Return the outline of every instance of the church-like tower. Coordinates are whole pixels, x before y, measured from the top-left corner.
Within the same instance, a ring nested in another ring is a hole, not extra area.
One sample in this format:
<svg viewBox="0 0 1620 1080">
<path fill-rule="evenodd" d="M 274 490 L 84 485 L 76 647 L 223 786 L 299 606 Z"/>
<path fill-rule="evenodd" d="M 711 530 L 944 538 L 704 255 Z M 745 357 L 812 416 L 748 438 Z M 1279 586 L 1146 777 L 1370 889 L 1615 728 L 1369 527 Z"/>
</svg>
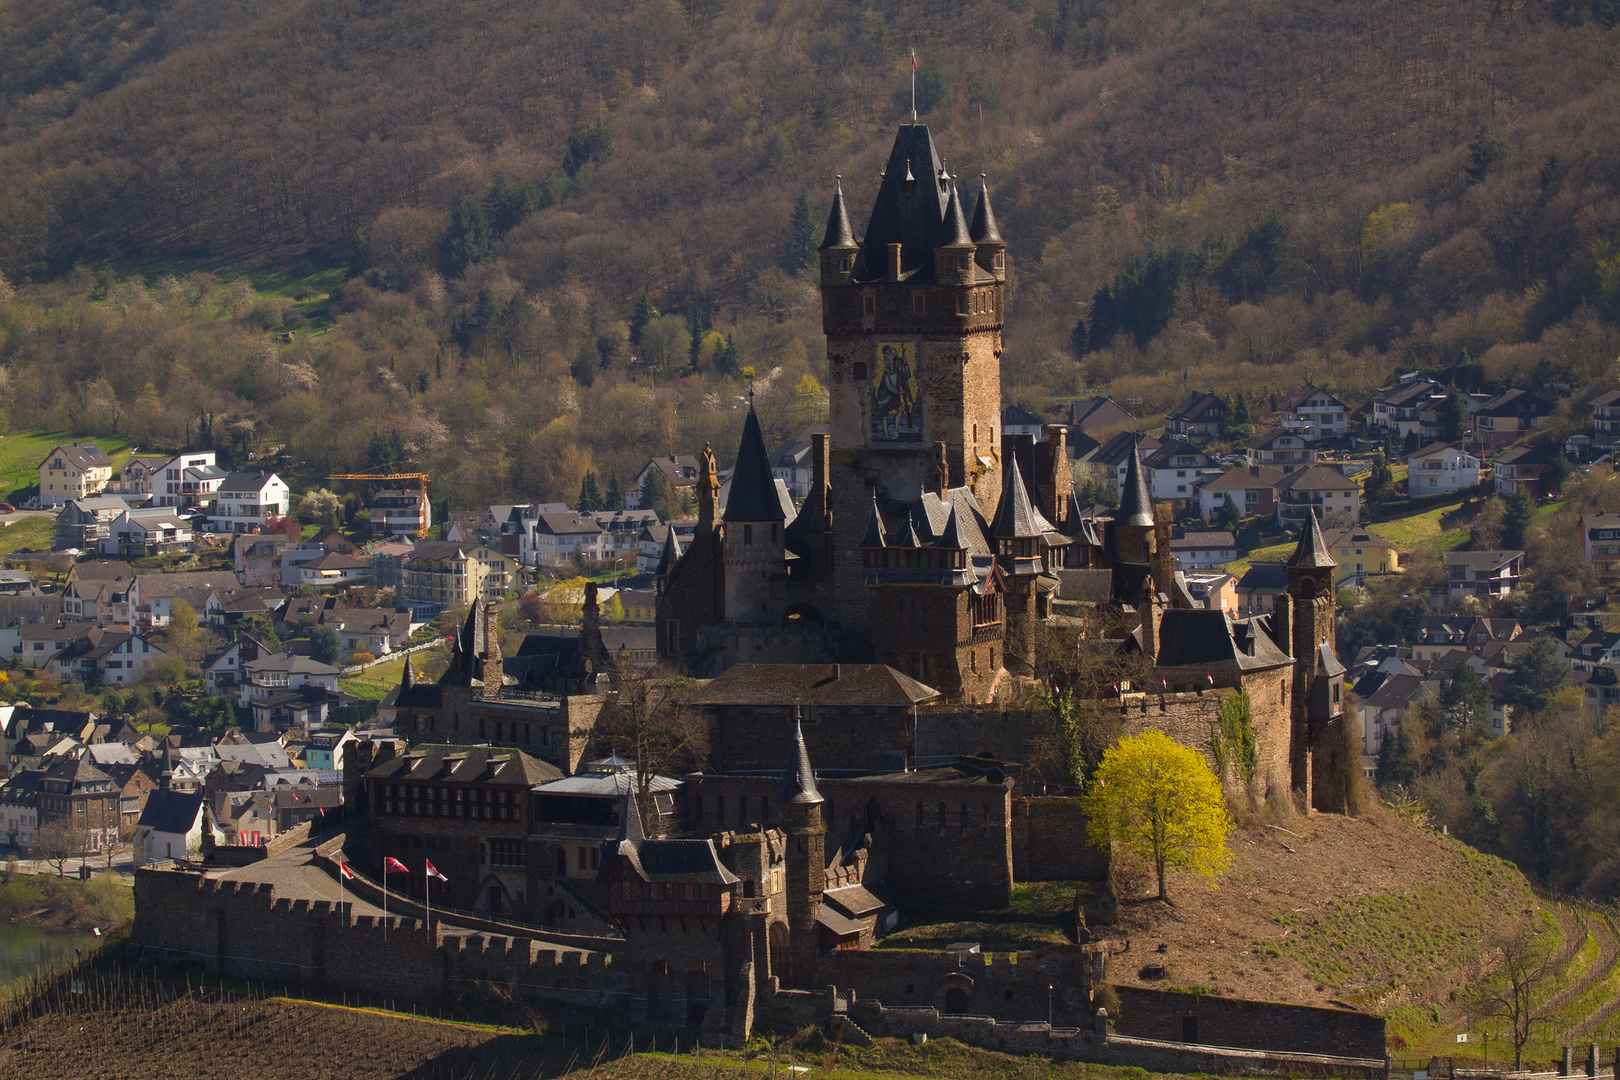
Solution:
<svg viewBox="0 0 1620 1080">
<path fill-rule="evenodd" d="M 1307 514 L 1295 551 L 1287 561 L 1288 594 L 1291 610 L 1292 654 L 1295 660 L 1291 700 L 1292 726 L 1292 783 L 1304 806 L 1310 810 L 1343 811 L 1345 803 L 1343 711 L 1343 678 L 1345 671 L 1334 650 L 1336 635 L 1336 563 L 1327 547 L 1314 511 Z"/>
<path fill-rule="evenodd" d="M 885 513 L 900 520 L 936 481 L 936 443 L 944 444 L 949 486 L 969 486 L 981 508 L 994 508 L 1000 500 L 1002 446 L 999 429 L 1001 333 L 1004 314 L 1005 247 L 982 182 L 970 224 L 964 194 L 941 162 L 926 125 L 901 125 L 861 243 L 854 239 L 841 186 L 835 195 L 821 254 L 824 329 L 828 340 L 835 576 L 840 618 L 850 627 L 868 626 L 868 597 L 861 585 L 860 545 L 874 492 Z"/>
</svg>

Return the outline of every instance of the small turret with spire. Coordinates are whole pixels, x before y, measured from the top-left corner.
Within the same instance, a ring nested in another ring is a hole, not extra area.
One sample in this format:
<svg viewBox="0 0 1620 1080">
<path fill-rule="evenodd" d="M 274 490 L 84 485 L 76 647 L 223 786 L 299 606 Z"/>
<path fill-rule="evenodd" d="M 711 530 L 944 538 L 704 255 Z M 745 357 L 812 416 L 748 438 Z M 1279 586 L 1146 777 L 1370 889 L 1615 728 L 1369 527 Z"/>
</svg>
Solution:
<svg viewBox="0 0 1620 1080">
<path fill-rule="evenodd" d="M 970 236 L 976 245 L 978 265 L 995 276 L 998 281 L 1005 280 L 1005 242 L 1001 237 L 991 205 L 985 176 L 981 173 L 981 185 L 970 228 Z"/>
<path fill-rule="evenodd" d="M 853 234 L 841 185 L 841 174 L 837 180 L 824 238 L 819 249 L 822 287 L 846 285 L 850 282 L 859 248 Z"/>
<path fill-rule="evenodd" d="M 940 284 L 971 285 L 976 277 L 974 254 L 975 245 L 969 231 L 961 198 L 953 180 L 949 185 L 949 200 L 935 245 L 935 278 Z"/>
<path fill-rule="evenodd" d="M 788 836 L 786 899 L 790 940 L 791 970 L 786 973 L 776 972 L 789 986 L 814 987 L 820 936 L 818 926 L 825 883 L 825 827 L 822 817 L 823 796 L 819 793 L 804 737 L 801 707 L 795 706 L 793 743 L 777 797 Z"/>
</svg>

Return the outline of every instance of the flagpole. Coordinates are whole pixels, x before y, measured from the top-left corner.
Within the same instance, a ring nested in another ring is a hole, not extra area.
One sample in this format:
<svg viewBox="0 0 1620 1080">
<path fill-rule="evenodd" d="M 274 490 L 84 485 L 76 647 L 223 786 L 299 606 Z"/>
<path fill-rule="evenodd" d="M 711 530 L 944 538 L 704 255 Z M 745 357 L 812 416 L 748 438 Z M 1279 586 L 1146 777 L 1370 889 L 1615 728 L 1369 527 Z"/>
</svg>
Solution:
<svg viewBox="0 0 1620 1080">
<path fill-rule="evenodd" d="M 432 875 L 426 872 L 427 859 L 425 861 L 424 879 L 427 931 L 431 940 L 432 935 L 431 918 L 431 885 Z"/>
<path fill-rule="evenodd" d="M 387 913 L 387 892 L 386 879 L 388 870 L 387 865 L 387 857 L 384 856 L 380 883 L 382 894 L 384 922 L 383 925 L 385 943 L 387 939 L 388 920 Z"/>
<path fill-rule="evenodd" d="M 917 123 L 916 93 L 916 84 L 917 62 L 915 51 L 913 48 L 912 53 L 911 94 L 912 102 L 912 115 L 913 125 Z"/>
</svg>

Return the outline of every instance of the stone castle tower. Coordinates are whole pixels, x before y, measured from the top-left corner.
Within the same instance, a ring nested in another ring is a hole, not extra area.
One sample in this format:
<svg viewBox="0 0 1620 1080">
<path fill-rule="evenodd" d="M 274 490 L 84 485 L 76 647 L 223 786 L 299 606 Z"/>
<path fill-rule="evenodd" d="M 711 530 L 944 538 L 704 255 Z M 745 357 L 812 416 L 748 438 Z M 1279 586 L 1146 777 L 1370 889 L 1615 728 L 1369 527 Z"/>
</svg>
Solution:
<svg viewBox="0 0 1620 1080">
<path fill-rule="evenodd" d="M 777 797 L 788 836 L 786 867 L 787 918 L 791 945 L 790 970 L 785 981 L 796 988 L 814 988 L 819 944 L 818 926 L 825 884 L 825 827 L 822 811 L 823 798 L 819 792 L 803 735 L 802 721 L 796 709 L 794 745 Z"/>
<path fill-rule="evenodd" d="M 1278 598 L 1277 626 L 1291 630 L 1293 665 L 1291 762 L 1292 784 L 1304 807 L 1313 810 L 1344 811 L 1346 796 L 1344 777 L 1346 748 L 1343 727 L 1343 679 L 1345 671 L 1334 650 L 1336 635 L 1336 563 L 1326 545 L 1314 511 L 1306 517 L 1296 549 L 1287 561 L 1287 595 Z"/>
<path fill-rule="evenodd" d="M 970 225 L 963 192 L 942 163 L 926 125 L 901 125 L 861 243 L 856 242 L 841 188 L 836 192 L 820 252 L 824 326 L 828 342 L 836 612 L 848 627 L 867 627 L 869 598 L 863 587 L 860 546 L 874 492 L 886 517 L 900 520 L 937 480 L 937 444 L 943 444 L 949 486 L 968 486 L 985 511 L 998 505 L 1001 485 L 1000 390 L 1001 333 L 1004 315 L 1005 249 L 982 181 Z"/>
</svg>

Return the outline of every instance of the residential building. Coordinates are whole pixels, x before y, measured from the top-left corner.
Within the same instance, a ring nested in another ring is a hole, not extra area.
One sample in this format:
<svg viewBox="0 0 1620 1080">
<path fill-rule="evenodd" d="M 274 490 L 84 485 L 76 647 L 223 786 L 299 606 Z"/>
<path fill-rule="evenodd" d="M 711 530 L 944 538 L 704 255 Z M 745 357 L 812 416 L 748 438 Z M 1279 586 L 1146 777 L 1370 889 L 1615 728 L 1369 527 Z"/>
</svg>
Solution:
<svg viewBox="0 0 1620 1080">
<path fill-rule="evenodd" d="M 1281 470 L 1268 466 L 1252 465 L 1246 468 L 1232 468 L 1219 475 L 1202 479 L 1197 486 L 1198 507 L 1204 517 L 1212 520 L 1225 511 L 1229 500 L 1243 519 L 1275 512 L 1277 487 L 1286 476 Z"/>
<path fill-rule="evenodd" d="M 1438 696 L 1439 684 L 1420 675 L 1391 675 L 1373 692 L 1361 700 L 1361 712 L 1364 756 L 1375 759 L 1386 736 L 1400 724 L 1402 715 L 1425 700 Z"/>
<path fill-rule="evenodd" d="M 368 544 L 367 549 L 372 565 L 372 586 L 380 588 L 400 586 L 404 564 L 414 550 L 414 543 L 400 539 L 394 539 L 385 542 Z"/>
<path fill-rule="evenodd" d="M 601 547 L 604 558 L 612 560 L 631 560 L 637 557 L 641 547 L 641 536 L 644 529 L 661 523 L 655 511 L 648 509 L 638 510 L 600 510 L 592 512 L 591 516 L 602 531 Z"/>
<path fill-rule="evenodd" d="M 1320 464 L 1286 476 L 1278 485 L 1277 522 L 1287 528 L 1295 528 L 1313 511 L 1324 523 L 1336 512 L 1348 513 L 1351 520 L 1359 520 L 1361 488 L 1337 469 Z"/>
<path fill-rule="evenodd" d="M 234 571 L 242 585 L 250 587 L 275 587 L 281 583 L 283 567 L 283 554 L 293 543 L 288 536 L 277 534 L 239 534 L 233 538 Z"/>
<path fill-rule="evenodd" d="M 242 533 L 262 531 L 269 520 L 288 516 L 290 499 L 288 487 L 273 471 L 238 471 L 230 474 L 220 482 L 214 505 L 208 514 L 210 522 L 218 532 Z"/>
<path fill-rule="evenodd" d="M 38 799 L 43 773 L 35 768 L 15 772 L 0 784 L 0 837 L 14 852 L 27 853 L 33 843 L 38 827 Z"/>
<path fill-rule="evenodd" d="M 1001 423 L 1003 435 L 1028 435 L 1039 438 L 1043 433 L 1046 422 L 1042 418 L 1015 404 L 1009 404 L 1002 409 Z"/>
<path fill-rule="evenodd" d="M 135 575 L 130 584 L 128 593 L 129 625 L 131 629 L 161 629 L 169 625 L 172 602 L 181 598 L 191 605 L 200 622 L 223 625 L 223 611 L 221 598 L 235 592 L 240 587 L 233 571 L 191 571 L 175 573 L 148 573 Z"/>
<path fill-rule="evenodd" d="M 352 728 L 338 731 L 312 731 L 305 752 L 306 767 L 315 770 L 343 772 L 345 765 L 345 756 L 348 749 L 359 741 Z"/>
<path fill-rule="evenodd" d="M 377 491 L 373 496 L 369 510 L 369 526 L 371 537 L 378 538 L 396 536 L 413 537 L 427 535 L 432 525 L 431 504 L 424 488 L 412 489 L 386 489 Z"/>
<path fill-rule="evenodd" d="M 1524 551 L 1499 550 L 1495 551 L 1448 551 L 1443 554 L 1443 563 L 1447 572 L 1447 589 L 1451 597 L 1456 599 L 1471 596 L 1486 600 L 1504 598 L 1516 587 L 1522 572 Z"/>
<path fill-rule="evenodd" d="M 165 860 L 192 857 L 200 852 L 203 834 L 210 832 L 219 843 L 225 840 L 224 834 L 215 829 L 205 793 L 158 790 L 149 795 L 134 832 L 134 862 L 137 867 Z"/>
<path fill-rule="evenodd" d="M 326 588 L 363 581 L 370 577 L 371 569 L 369 563 L 337 552 L 322 552 L 315 558 L 296 564 L 299 585 L 317 588 Z"/>
<path fill-rule="evenodd" d="M 112 461 L 108 454 L 93 443 L 63 443 L 55 447 L 38 465 L 39 489 L 39 506 L 48 508 L 58 507 L 73 499 L 80 499 L 100 494 L 112 478 Z"/>
<path fill-rule="evenodd" d="M 1287 592 L 1288 580 L 1286 564 L 1280 562 L 1255 562 L 1243 574 L 1234 587 L 1237 598 L 1239 619 L 1269 614 L 1274 610 L 1277 597 Z"/>
<path fill-rule="evenodd" d="M 1576 646 L 1573 657 L 1575 670 L 1591 670 L 1596 667 L 1620 665 L 1620 631 L 1603 629 L 1590 631 Z"/>
<path fill-rule="evenodd" d="M 32 577 L 26 569 L 0 569 L 0 597 L 19 597 L 40 595 Z"/>
<path fill-rule="evenodd" d="M 1157 500 L 1186 500 L 1193 497 L 1194 487 L 1205 471 L 1214 465 L 1213 459 L 1188 442 L 1176 440 L 1165 442 L 1152 452 L 1142 457 L 1142 467 L 1146 470 L 1151 496 Z"/>
<path fill-rule="evenodd" d="M 1229 573 L 1217 570 L 1190 570 L 1183 575 L 1189 594 L 1196 603 L 1209 610 L 1222 610 L 1237 618 L 1239 605 L 1236 589 L 1237 578 Z"/>
<path fill-rule="evenodd" d="M 1441 409 L 1449 394 L 1448 388 L 1418 372 L 1404 374 L 1394 385 L 1379 388 L 1372 404 L 1369 427 L 1386 435 L 1394 434 L 1403 437 L 1415 433 L 1422 439 L 1438 438 L 1443 432 Z"/>
<path fill-rule="evenodd" d="M 125 496 L 132 505 L 150 500 L 153 493 L 153 481 L 170 459 L 170 455 L 160 455 L 135 453 L 126 459 L 119 473 L 110 480 L 103 492 Z"/>
<path fill-rule="evenodd" d="M 109 534 L 110 523 L 120 515 L 128 512 L 129 506 L 122 497 L 111 495 L 98 495 L 70 499 L 63 503 L 57 515 L 53 546 L 58 550 L 98 551 Z"/>
<path fill-rule="evenodd" d="M 592 515 L 569 512 L 537 515 L 530 528 L 532 560 L 527 564 L 546 569 L 554 569 L 569 564 L 587 560 L 602 560 L 605 556 L 604 533 Z"/>
<path fill-rule="evenodd" d="M 1612 578 L 1620 574 L 1620 514 L 1604 514 L 1584 515 L 1579 523 L 1586 560 L 1600 578 Z"/>
<path fill-rule="evenodd" d="M 311 687 L 333 691 L 338 691 L 339 669 L 304 656 L 295 655 L 285 652 L 275 652 L 240 664 L 241 680 L 238 685 L 238 704 L 244 707 L 251 706 L 254 702 L 275 696 L 285 691 Z"/>
<path fill-rule="evenodd" d="M 65 758 L 45 768 L 40 785 L 38 821 L 41 830 L 59 822 L 65 823 L 79 837 L 89 852 L 99 853 L 119 843 L 121 828 L 119 806 L 120 792 L 111 777 L 95 766 L 87 755 Z"/>
<path fill-rule="evenodd" d="M 1314 446 L 1300 433 L 1281 427 L 1276 427 L 1257 435 L 1245 444 L 1250 465 L 1270 466 L 1288 474 L 1304 469 L 1316 464 L 1318 453 Z"/>
<path fill-rule="evenodd" d="M 1478 490 L 1481 474 L 1481 461 L 1478 456 L 1467 451 L 1457 444 L 1436 442 L 1407 456 L 1409 498 L 1419 498 L 1465 491 L 1472 492 Z"/>
<path fill-rule="evenodd" d="M 81 561 L 75 563 L 68 573 L 62 596 L 62 614 L 67 618 L 93 621 L 103 625 L 129 625 L 128 593 L 135 576 L 134 572 L 127 564 L 102 561 Z"/>
<path fill-rule="evenodd" d="M 206 696 L 237 696 L 241 694 L 241 684 L 249 679 L 245 672 L 245 665 L 272 654 L 269 650 L 250 635 L 239 634 L 228 645 L 207 655 L 202 663 L 203 687 Z"/>
<path fill-rule="evenodd" d="M 1130 431 L 1124 431 L 1113 436 L 1099 446 L 1077 459 L 1078 463 L 1089 465 L 1101 471 L 1103 480 L 1112 486 L 1116 493 L 1123 496 L 1126 475 L 1132 458 L 1133 446 L 1143 458 L 1162 447 L 1160 440 L 1151 436 L 1142 436 Z"/>
<path fill-rule="evenodd" d="M 1620 444 L 1620 390 L 1606 392 L 1588 403 L 1593 411 L 1592 455 L 1596 457 L 1613 453 Z"/>
<path fill-rule="evenodd" d="M 1077 435 L 1083 434 L 1096 440 L 1126 428 L 1135 428 L 1138 420 L 1109 397 L 1098 396 L 1071 402 L 1069 413 L 1069 444 L 1074 445 Z"/>
<path fill-rule="evenodd" d="M 35 617 L 20 624 L 16 630 L 17 634 L 13 657 L 19 666 L 35 669 L 44 667 L 60 652 L 86 631 L 83 622 L 63 623 L 48 617 Z"/>
<path fill-rule="evenodd" d="M 1304 387 L 1280 403 L 1279 422 L 1284 429 L 1300 436 L 1308 442 L 1344 437 L 1348 432 L 1349 407 L 1331 392 L 1307 383 Z"/>
<path fill-rule="evenodd" d="M 1495 492 L 1504 497 L 1511 497 L 1522 491 L 1538 497 L 1549 494 L 1543 476 L 1554 464 L 1549 452 L 1536 447 L 1526 445 L 1509 448 L 1493 461 Z"/>
<path fill-rule="evenodd" d="M 166 651 L 142 635 L 93 627 L 64 646 L 50 661 L 51 669 L 64 678 L 76 679 L 85 685 L 135 683 L 143 677 L 148 666 L 165 658 Z"/>
<path fill-rule="evenodd" d="M 1167 414 L 1165 422 L 1165 434 L 1167 438 L 1200 444 L 1210 442 L 1219 436 L 1221 427 L 1227 416 L 1227 406 L 1219 396 L 1205 392 L 1192 392 Z"/>
<path fill-rule="evenodd" d="M 215 451 L 186 452 L 167 461 L 151 477 L 152 503 L 157 506 L 170 507 L 192 507 L 207 506 L 213 502 L 220 487 L 229 474 L 217 465 Z"/>
<path fill-rule="evenodd" d="M 1527 390 L 1511 389 L 1482 404 L 1474 414 L 1474 427 L 1476 438 L 1487 450 L 1514 442 L 1544 424 L 1553 411 L 1553 403 Z"/>
<path fill-rule="evenodd" d="M 634 623 L 653 623 L 656 617 L 656 591 L 649 589 L 636 590 L 630 589 L 619 590 L 617 594 L 623 609 L 625 622 Z"/>
<path fill-rule="evenodd" d="M 396 609 L 332 607 L 321 611 L 318 617 L 319 624 L 333 627 L 337 632 L 344 662 L 355 652 L 365 652 L 377 657 L 386 656 L 407 646 L 412 626 L 410 611 Z"/>
<path fill-rule="evenodd" d="M 642 509 L 640 498 L 650 472 L 658 471 L 672 503 L 680 504 L 682 495 L 691 496 L 699 474 L 699 463 L 696 457 L 689 455 L 669 455 L 658 458 L 652 458 L 637 475 L 634 482 L 625 493 L 625 509 Z"/>
<path fill-rule="evenodd" d="M 190 551 L 194 544 L 194 535 L 190 521 L 167 510 L 136 509 L 124 511 L 107 524 L 107 536 L 100 541 L 101 553 L 106 555 L 136 557 Z"/>
<path fill-rule="evenodd" d="M 1214 569 L 1236 560 L 1237 550 L 1235 538 L 1230 531 L 1182 532 L 1178 529 L 1171 539 L 1171 550 L 1174 556 L 1176 569 L 1184 571 Z"/>
<path fill-rule="evenodd" d="M 1324 544 L 1337 561 L 1336 583 L 1362 585 L 1366 576 L 1401 572 L 1399 552 L 1393 544 L 1359 526 L 1345 529 L 1326 529 L 1323 533 Z"/>
<path fill-rule="evenodd" d="M 403 562 L 398 589 L 400 599 L 416 610 L 436 612 L 444 608 L 464 606 L 482 600 L 492 600 L 502 598 L 511 585 L 514 567 L 513 561 L 484 545 L 449 541 L 419 541 Z"/>
<path fill-rule="evenodd" d="M 698 522 L 694 519 L 682 519 L 667 524 L 644 526 L 638 536 L 638 552 L 636 558 L 636 569 L 641 572 L 652 573 L 657 571 L 670 530 L 675 533 L 678 550 L 684 551 L 695 535 Z"/>
<path fill-rule="evenodd" d="M 812 455 L 814 435 L 827 433 L 830 427 L 824 423 L 817 423 L 807 427 L 795 438 L 783 444 L 770 459 L 772 476 L 784 482 L 793 498 L 797 501 L 805 499 L 812 481 L 813 467 Z"/>
</svg>

